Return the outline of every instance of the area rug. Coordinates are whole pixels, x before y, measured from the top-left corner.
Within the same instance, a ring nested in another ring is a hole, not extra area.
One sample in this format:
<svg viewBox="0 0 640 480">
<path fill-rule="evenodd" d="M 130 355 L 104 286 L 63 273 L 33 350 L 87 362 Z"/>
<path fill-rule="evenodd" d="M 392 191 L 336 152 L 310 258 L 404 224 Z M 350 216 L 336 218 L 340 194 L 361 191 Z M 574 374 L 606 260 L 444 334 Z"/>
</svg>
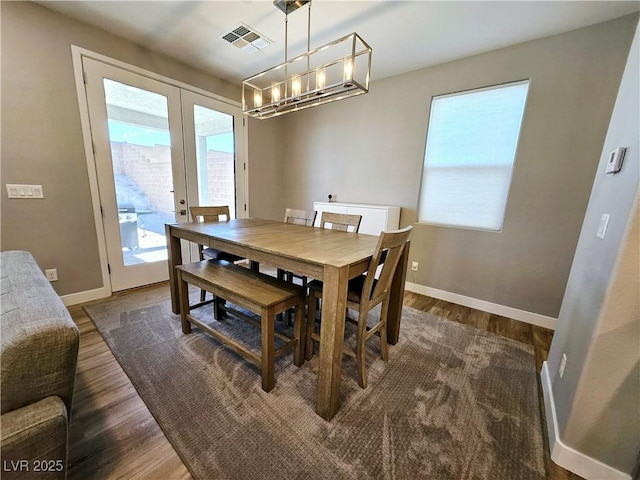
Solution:
<svg viewBox="0 0 640 480">
<path fill-rule="evenodd" d="M 259 370 L 196 328 L 188 336 L 181 333 L 179 316 L 171 312 L 168 287 L 159 287 L 84 307 L 100 333 L 193 476 L 198 479 L 457 479 L 545 479 L 543 447 L 534 356 L 530 346 L 406 307 L 403 311 L 400 341 L 390 348 L 390 362 L 382 362 L 376 340 L 367 343 L 368 388 L 363 390 L 357 385 L 355 361 L 345 356 L 343 364 L 340 411 L 329 423 L 315 414 L 317 355 L 298 369 L 292 364 L 292 355 L 281 356 L 276 365 L 276 387 L 269 393 L 262 392 Z M 259 331 L 248 323 L 232 316 L 219 323 L 212 319 L 210 308 L 201 308 L 198 314 L 212 326 L 233 332 L 249 344 L 259 347 Z M 287 322 L 277 322 L 280 328 L 287 329 Z"/>
</svg>

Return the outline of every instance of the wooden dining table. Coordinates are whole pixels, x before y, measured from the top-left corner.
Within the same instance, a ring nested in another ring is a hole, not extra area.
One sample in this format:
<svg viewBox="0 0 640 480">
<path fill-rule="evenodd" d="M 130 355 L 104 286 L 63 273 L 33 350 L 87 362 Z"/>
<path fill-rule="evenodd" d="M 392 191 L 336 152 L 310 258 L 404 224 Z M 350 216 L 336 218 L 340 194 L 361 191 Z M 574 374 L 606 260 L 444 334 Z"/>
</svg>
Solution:
<svg viewBox="0 0 640 480">
<path fill-rule="evenodd" d="M 323 281 L 322 315 L 317 382 L 316 413 L 326 420 L 333 418 L 340 408 L 340 391 L 347 291 L 348 280 L 366 271 L 377 244 L 378 237 L 374 236 L 291 224 L 265 219 L 241 218 L 222 222 L 167 224 L 166 229 L 172 307 L 174 313 L 180 313 L 179 294 L 175 271 L 175 265 L 182 264 L 181 239 L 189 241 L 246 258 L 253 262 L 262 263 Z M 393 345 L 398 341 L 409 248 L 405 248 L 393 281 L 388 316 L 387 332 L 388 342 Z"/>
</svg>

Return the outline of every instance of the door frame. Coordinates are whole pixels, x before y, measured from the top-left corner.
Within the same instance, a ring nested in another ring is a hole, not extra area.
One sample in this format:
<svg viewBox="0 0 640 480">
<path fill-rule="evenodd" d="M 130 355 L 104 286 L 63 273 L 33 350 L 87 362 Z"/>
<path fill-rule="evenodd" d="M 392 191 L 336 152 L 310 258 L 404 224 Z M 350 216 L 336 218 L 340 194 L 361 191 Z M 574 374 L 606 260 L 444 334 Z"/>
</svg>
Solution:
<svg viewBox="0 0 640 480">
<path fill-rule="evenodd" d="M 95 157 L 89 118 L 89 108 L 86 94 L 82 62 L 82 58 L 86 57 L 140 75 L 186 90 L 199 94 L 241 109 L 240 102 L 232 100 L 182 82 L 112 58 L 72 44 L 71 49 L 74 78 L 78 103 L 85 156 L 98 248 L 103 286 L 84 295 L 81 301 L 88 301 L 111 296 L 112 292 L 104 227 L 102 217 Z M 236 153 L 237 157 L 237 165 L 243 165 L 242 171 L 236 171 L 236 193 L 238 208 L 237 216 L 245 215 L 249 210 L 248 179 L 249 173 L 248 150 L 248 124 L 243 117 L 243 123 L 237 127 L 241 130 L 242 149 Z"/>
</svg>

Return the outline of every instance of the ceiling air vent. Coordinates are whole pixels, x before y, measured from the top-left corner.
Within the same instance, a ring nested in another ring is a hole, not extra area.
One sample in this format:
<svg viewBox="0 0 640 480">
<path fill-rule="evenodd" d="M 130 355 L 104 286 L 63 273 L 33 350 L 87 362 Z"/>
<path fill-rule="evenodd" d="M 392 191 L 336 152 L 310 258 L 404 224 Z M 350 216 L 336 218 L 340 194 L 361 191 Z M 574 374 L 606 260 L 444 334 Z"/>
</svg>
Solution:
<svg viewBox="0 0 640 480">
<path fill-rule="evenodd" d="M 239 26 L 225 33 L 221 37 L 223 40 L 248 53 L 253 53 L 264 48 L 273 42 L 246 25 L 240 24 Z"/>
</svg>

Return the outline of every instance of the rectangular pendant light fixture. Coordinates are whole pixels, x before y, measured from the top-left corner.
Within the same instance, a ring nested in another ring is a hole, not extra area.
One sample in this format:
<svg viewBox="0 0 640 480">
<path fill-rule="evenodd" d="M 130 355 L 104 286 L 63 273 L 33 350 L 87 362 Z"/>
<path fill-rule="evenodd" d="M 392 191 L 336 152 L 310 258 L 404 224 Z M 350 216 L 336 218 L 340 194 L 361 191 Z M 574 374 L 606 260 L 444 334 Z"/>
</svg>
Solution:
<svg viewBox="0 0 640 480">
<path fill-rule="evenodd" d="M 264 119 L 307 108 L 367 93 L 369 89 L 372 48 L 355 32 L 313 50 L 309 50 L 310 30 L 310 12 L 311 2 L 307 0 L 277 0 L 273 3 L 287 15 L 303 5 L 309 3 L 308 51 L 291 60 L 287 60 L 287 18 L 285 18 L 285 62 L 246 79 L 242 83 L 242 95 L 243 113 L 258 119 Z"/>
</svg>

